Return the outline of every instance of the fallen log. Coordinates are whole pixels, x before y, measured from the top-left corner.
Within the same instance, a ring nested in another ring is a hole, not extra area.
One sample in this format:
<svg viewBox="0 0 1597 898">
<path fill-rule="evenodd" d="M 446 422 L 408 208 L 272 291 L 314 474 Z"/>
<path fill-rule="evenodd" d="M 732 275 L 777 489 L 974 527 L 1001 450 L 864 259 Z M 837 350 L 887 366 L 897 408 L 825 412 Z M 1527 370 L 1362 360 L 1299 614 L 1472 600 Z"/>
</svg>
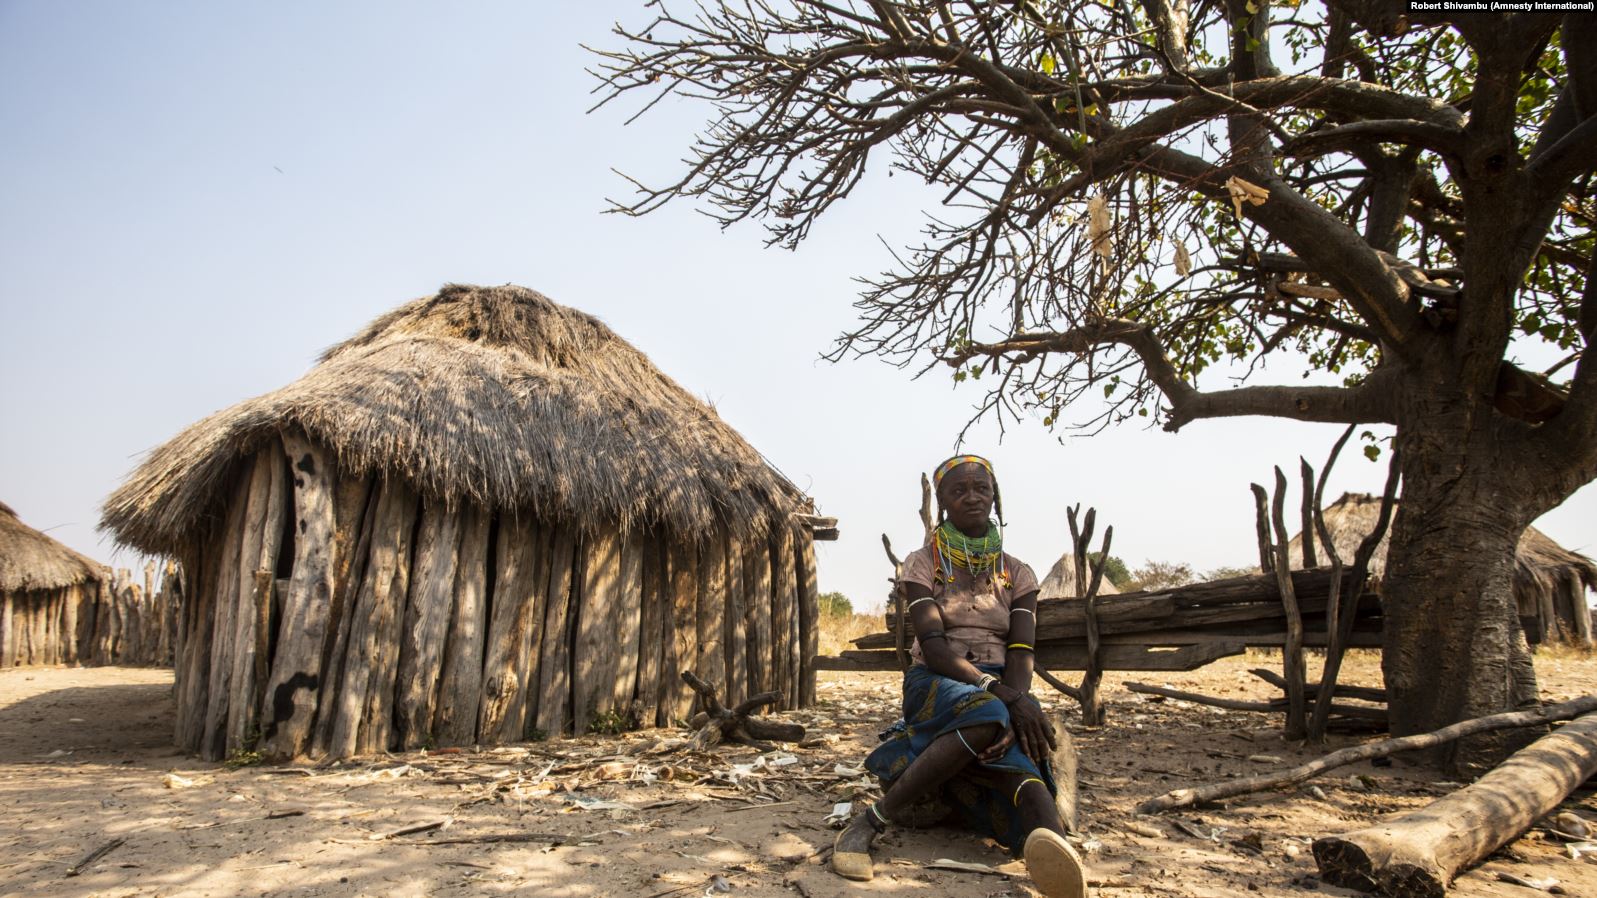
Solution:
<svg viewBox="0 0 1597 898">
<path fill-rule="evenodd" d="M 1382 703 L 1387 702 L 1387 693 L 1384 688 L 1355 686 L 1346 684 L 1336 683 L 1333 688 L 1335 696 Z M 1281 675 L 1264 668 L 1253 668 L 1248 672 L 1278 688 L 1284 688 L 1285 682 Z M 1320 690 L 1321 682 L 1307 683 L 1309 690 Z"/>
<path fill-rule="evenodd" d="M 1522 834 L 1597 771 L 1597 714 L 1589 714 L 1534 742 L 1473 783 L 1422 808 L 1360 831 L 1317 839 L 1312 848 L 1323 880 L 1334 885 L 1395 896 L 1442 896 L 1457 874 Z"/>
<path fill-rule="evenodd" d="M 1461 722 L 1429 733 L 1393 738 L 1342 749 L 1297 767 L 1199 787 L 1174 790 L 1139 804 L 1135 811 L 1140 814 L 1151 814 L 1302 782 L 1333 769 L 1361 761 L 1406 751 L 1433 747 L 1469 735 L 1496 730 L 1538 725 L 1571 718 L 1597 711 L 1597 694 L 1554 705 L 1524 711 L 1508 712 Z"/>
<path fill-rule="evenodd" d="M 1226 699 L 1134 682 L 1127 682 L 1123 685 L 1131 692 L 1158 696 L 1231 710 L 1250 711 L 1273 713 L 1286 713 L 1290 706 L 1286 699 L 1277 699 L 1264 702 L 1246 700 Z M 1386 723 L 1389 717 L 1385 709 L 1333 703 L 1329 713 Z M 1308 700 L 1307 704 L 1311 709 L 1316 702 Z"/>
</svg>

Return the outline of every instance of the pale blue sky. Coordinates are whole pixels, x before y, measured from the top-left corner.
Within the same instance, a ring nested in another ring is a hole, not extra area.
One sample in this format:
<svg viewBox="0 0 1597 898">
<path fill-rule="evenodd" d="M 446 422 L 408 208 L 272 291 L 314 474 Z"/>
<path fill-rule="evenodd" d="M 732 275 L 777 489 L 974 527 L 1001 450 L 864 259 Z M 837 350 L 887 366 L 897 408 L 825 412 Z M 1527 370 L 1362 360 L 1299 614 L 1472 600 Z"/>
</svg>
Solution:
<svg viewBox="0 0 1597 898">
<path fill-rule="evenodd" d="M 629 128 L 618 110 L 586 115 L 592 83 L 579 42 L 605 45 L 612 20 L 643 21 L 642 3 L 149 3 L 0 0 L 0 475 L 0 496 L 29 523 L 96 558 L 132 563 L 95 532 L 99 504 L 144 453 L 202 416 L 300 377 L 320 351 L 387 309 L 452 281 L 523 284 L 602 318 L 691 391 L 702 396 L 842 524 L 843 539 L 821 547 L 821 588 L 846 592 L 859 607 L 879 603 L 888 573 L 878 538 L 886 530 L 902 551 L 917 535 L 918 473 L 948 454 L 978 395 L 938 373 L 920 381 L 873 360 L 833 365 L 816 359 L 853 320 L 854 278 L 888 266 L 878 235 L 895 246 L 911 236 L 932 197 L 904 179 L 875 178 L 827 217 L 799 253 L 766 249 L 755 225 L 723 232 L 685 203 L 639 221 L 601 213 L 606 199 L 629 190 L 612 167 L 655 182 L 673 174 L 706 107 L 668 102 Z M 1318 465 L 1340 428 L 1268 420 L 1197 422 L 1177 435 L 1132 427 L 1061 445 L 1036 422 L 1011 431 L 1003 442 L 983 427 L 966 447 L 995 458 L 1005 490 L 1011 550 L 1043 571 L 1066 545 L 1065 504 L 1082 500 L 1116 528 L 1114 552 L 1134 565 L 1147 558 L 1188 561 L 1200 569 L 1254 560 L 1249 482 L 1305 454 Z M 1597 551 L 1597 490 L 1590 486 L 1537 525 L 1570 548 Z M 1328 490 L 1378 490 L 1385 469 L 1349 453 Z M 1295 383 L 1299 372 L 1281 366 L 1264 374 Z"/>
</svg>

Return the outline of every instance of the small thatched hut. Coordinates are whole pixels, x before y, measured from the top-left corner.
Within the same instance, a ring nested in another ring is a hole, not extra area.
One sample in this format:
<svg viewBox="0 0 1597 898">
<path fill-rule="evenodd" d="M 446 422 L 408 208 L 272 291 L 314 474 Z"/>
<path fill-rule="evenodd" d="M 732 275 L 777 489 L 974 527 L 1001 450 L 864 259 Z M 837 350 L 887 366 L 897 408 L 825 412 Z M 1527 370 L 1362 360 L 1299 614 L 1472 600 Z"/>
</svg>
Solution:
<svg viewBox="0 0 1597 898">
<path fill-rule="evenodd" d="M 677 673 L 692 668 L 732 699 L 774 688 L 791 708 L 812 701 L 817 609 L 812 504 L 719 417 L 598 320 L 524 288 L 453 286 L 395 309 L 331 350 L 298 382 L 214 414 L 155 450 L 107 502 L 103 525 L 125 543 L 181 559 L 193 596 L 182 617 L 176 663 L 179 745 L 212 759 L 252 747 L 272 757 L 331 757 L 432 745 L 506 742 L 618 723 L 665 724 L 687 716 L 694 698 Z"/>
<path fill-rule="evenodd" d="M 1584 645 L 1592 644 L 1591 618 L 1586 599 L 1586 589 L 1597 589 L 1597 565 L 1590 558 L 1564 548 L 1533 527 L 1527 527 L 1517 547 L 1514 586 L 1515 600 L 1530 643 L 1560 639 Z M 1351 564 L 1361 540 L 1374 529 L 1382 498 L 1370 494 L 1346 493 L 1322 513 L 1343 564 Z M 1378 582 L 1383 573 L 1390 529 L 1373 554 L 1369 573 Z M 1288 548 L 1294 567 L 1302 567 L 1301 533 L 1293 537 Z M 1323 565 L 1329 563 L 1322 549 L 1316 559 Z"/>
<path fill-rule="evenodd" d="M 99 564 L 21 522 L 12 508 L 0 501 L 0 667 L 78 663 L 93 655 L 96 599 L 109 572 Z"/>
<path fill-rule="evenodd" d="M 1067 551 L 1055 562 L 1041 582 L 1039 589 L 1039 599 L 1050 599 L 1076 597 L 1084 594 L 1086 583 L 1078 586 L 1076 582 L 1074 554 Z M 1118 595 L 1120 591 L 1105 575 L 1100 582 L 1098 595 Z M 1089 565 L 1087 576 L 1089 583 L 1092 577 Z"/>
</svg>

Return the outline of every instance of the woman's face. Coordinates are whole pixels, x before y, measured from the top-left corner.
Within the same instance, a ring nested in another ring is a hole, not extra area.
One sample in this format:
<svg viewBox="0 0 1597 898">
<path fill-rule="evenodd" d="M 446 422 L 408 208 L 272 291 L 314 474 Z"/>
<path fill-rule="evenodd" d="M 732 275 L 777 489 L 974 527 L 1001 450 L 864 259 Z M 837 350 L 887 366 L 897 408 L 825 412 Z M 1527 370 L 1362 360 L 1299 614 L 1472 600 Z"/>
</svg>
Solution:
<svg viewBox="0 0 1597 898">
<path fill-rule="evenodd" d="M 995 492 L 993 481 L 985 467 L 975 463 L 966 463 L 956 467 L 944 476 L 938 488 L 939 501 L 949 520 L 956 528 L 970 536 L 980 536 L 985 534 L 993 505 Z"/>
</svg>

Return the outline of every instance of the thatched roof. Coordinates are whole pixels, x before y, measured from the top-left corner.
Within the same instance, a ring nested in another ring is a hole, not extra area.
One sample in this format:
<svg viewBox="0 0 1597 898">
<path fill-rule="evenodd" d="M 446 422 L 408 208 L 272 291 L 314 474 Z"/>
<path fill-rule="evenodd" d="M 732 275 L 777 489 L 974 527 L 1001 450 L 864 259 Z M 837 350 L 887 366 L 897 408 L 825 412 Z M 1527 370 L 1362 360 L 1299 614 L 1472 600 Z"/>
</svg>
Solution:
<svg viewBox="0 0 1597 898">
<path fill-rule="evenodd" d="M 1552 590 L 1559 578 L 1571 573 L 1580 578 L 1588 589 L 1597 589 L 1597 565 L 1592 559 L 1562 547 L 1534 527 L 1527 527 L 1517 547 L 1515 581 L 1516 591 L 1529 587 L 1541 590 Z M 1332 535 L 1338 554 L 1345 565 L 1351 564 L 1360 542 L 1374 528 L 1381 502 L 1380 496 L 1358 493 L 1347 493 L 1323 511 L 1326 524 Z M 1383 574 L 1390 533 L 1388 528 L 1372 559 L 1370 569 L 1371 576 L 1379 579 Z M 1302 565 L 1301 538 L 1301 534 L 1293 537 L 1289 545 L 1289 552 L 1294 568 Z M 1330 563 L 1316 538 L 1318 560 L 1323 565 Z"/>
<path fill-rule="evenodd" d="M 1085 586 L 1078 588 L 1076 582 L 1073 553 L 1067 551 L 1055 562 L 1041 582 L 1038 599 L 1048 599 L 1081 596 L 1085 590 Z M 1110 595 L 1119 594 L 1120 590 L 1105 575 L 1100 582 L 1098 595 Z M 1089 567 L 1087 576 L 1090 583 L 1091 572 Z"/>
<path fill-rule="evenodd" d="M 0 501 L 0 592 L 57 589 L 101 578 L 102 565 L 76 552 L 45 534 L 22 523 L 12 508 Z"/>
<path fill-rule="evenodd" d="M 334 453 L 342 471 L 401 476 L 430 498 L 522 510 L 579 526 L 612 520 L 627 526 L 659 522 L 682 534 L 704 533 L 714 522 L 758 532 L 808 501 L 707 405 L 687 392 L 599 320 L 526 288 L 449 285 L 434 296 L 412 301 L 380 317 L 360 333 L 326 351 L 317 365 L 295 383 L 206 417 L 157 449 L 106 502 L 102 525 L 121 541 L 153 553 L 174 553 L 214 521 L 238 462 L 283 428 L 300 428 Z"/>
</svg>

